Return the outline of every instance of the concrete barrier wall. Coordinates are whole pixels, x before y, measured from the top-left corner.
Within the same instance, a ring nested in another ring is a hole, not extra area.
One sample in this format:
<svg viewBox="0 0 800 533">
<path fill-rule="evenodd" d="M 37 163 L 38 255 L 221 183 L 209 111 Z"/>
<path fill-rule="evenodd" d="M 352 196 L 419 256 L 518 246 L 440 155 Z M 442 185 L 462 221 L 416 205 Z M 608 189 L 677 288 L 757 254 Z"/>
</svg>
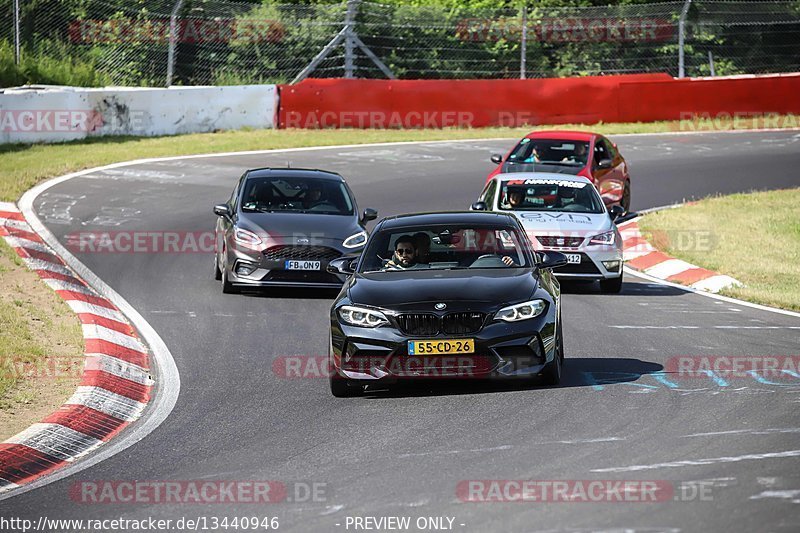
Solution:
<svg viewBox="0 0 800 533">
<path fill-rule="evenodd" d="M 107 88 L 91 89 L 68 87 L 48 87 L 33 89 L 7 89 L 0 96 L 0 143 L 62 142 L 94 136 L 113 135 L 132 135 L 149 136 L 209 132 L 217 130 L 234 130 L 246 127 L 259 128 L 275 128 L 277 109 L 277 93 L 275 85 L 247 85 L 243 86 L 148 88 Z"/>
<path fill-rule="evenodd" d="M 694 114 L 800 113 L 800 74 L 699 79 L 675 79 L 665 74 L 633 75 L 552 79 L 512 80 L 377 80 L 311 79 L 292 86 L 280 86 L 279 128 L 384 128 L 522 126 L 521 125 L 614 122 L 644 122 L 658 120 L 682 120 Z"/>
</svg>

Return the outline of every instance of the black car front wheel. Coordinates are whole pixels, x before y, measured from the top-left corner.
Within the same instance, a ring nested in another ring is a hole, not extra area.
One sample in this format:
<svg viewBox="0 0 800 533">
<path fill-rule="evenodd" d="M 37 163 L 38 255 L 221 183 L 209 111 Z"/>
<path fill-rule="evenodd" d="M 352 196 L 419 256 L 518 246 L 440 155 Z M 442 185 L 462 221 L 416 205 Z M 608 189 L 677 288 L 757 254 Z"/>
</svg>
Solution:
<svg viewBox="0 0 800 533">
<path fill-rule="evenodd" d="M 363 392 L 363 386 L 354 383 L 336 374 L 334 374 L 329 378 L 330 388 L 332 395 L 339 398 L 360 396 Z"/>
<path fill-rule="evenodd" d="M 546 384 L 554 386 L 559 385 L 561 381 L 564 359 L 563 336 L 561 330 L 561 325 L 560 320 L 557 328 L 556 351 L 553 361 L 546 365 L 542 374 Z"/>
</svg>

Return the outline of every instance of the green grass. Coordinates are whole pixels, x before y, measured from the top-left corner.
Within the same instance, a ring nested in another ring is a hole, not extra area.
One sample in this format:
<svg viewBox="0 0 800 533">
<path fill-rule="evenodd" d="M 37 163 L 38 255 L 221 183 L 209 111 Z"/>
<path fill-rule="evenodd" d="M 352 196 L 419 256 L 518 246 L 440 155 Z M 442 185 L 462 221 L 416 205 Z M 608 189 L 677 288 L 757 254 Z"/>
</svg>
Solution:
<svg viewBox="0 0 800 533">
<path fill-rule="evenodd" d="M 0 201 L 16 201 L 22 193 L 41 181 L 51 177 L 87 168 L 133 159 L 222 152 L 349 144 L 407 141 L 450 140 L 488 138 L 519 138 L 533 129 L 548 129 L 554 126 L 537 127 L 468 129 L 408 130 L 354 130 L 350 129 L 304 130 L 254 130 L 158 137 L 101 137 L 65 143 L 24 145 L 20 144 L 0 145 Z M 686 128 L 686 124 L 679 121 L 666 122 L 581 125 L 558 125 L 559 129 L 589 130 L 607 134 L 671 132 Z M 782 125 L 798 124 L 798 119 L 778 121 Z M 714 125 L 725 128 L 726 121 Z"/>
<path fill-rule="evenodd" d="M 744 287 L 728 289 L 721 294 L 737 298 L 790 310 L 800 311 L 800 214 L 800 188 L 795 189 L 732 195 L 705 199 L 693 204 L 648 215 L 640 219 L 639 226 L 656 247 L 673 256 L 689 262 L 733 277 L 743 283 Z"/>
</svg>

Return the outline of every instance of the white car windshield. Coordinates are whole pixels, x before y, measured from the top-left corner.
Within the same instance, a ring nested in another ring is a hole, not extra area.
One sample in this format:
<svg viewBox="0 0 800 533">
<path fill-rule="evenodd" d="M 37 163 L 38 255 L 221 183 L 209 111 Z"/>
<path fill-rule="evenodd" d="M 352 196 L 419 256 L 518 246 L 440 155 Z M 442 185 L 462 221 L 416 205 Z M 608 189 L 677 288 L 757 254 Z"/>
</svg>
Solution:
<svg viewBox="0 0 800 533">
<path fill-rule="evenodd" d="M 603 202 L 593 186 L 588 182 L 553 179 L 520 179 L 502 182 L 499 201 L 499 209 L 510 211 L 561 211 L 599 214 L 604 212 Z"/>
</svg>

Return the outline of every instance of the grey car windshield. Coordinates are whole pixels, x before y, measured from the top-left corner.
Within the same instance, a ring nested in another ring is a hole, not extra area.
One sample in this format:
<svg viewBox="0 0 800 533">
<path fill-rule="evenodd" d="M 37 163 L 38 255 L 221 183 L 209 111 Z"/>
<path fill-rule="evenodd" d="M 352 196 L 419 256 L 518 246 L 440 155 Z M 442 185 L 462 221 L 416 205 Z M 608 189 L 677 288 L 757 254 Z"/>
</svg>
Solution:
<svg viewBox="0 0 800 533">
<path fill-rule="evenodd" d="M 562 211 L 600 214 L 604 212 L 603 204 L 595 189 L 590 183 L 564 180 L 510 180 L 502 183 L 499 201 L 499 209 L 513 211 Z"/>
<path fill-rule="evenodd" d="M 257 212 L 287 212 L 349 215 L 353 215 L 353 202 L 345 185 L 341 181 L 323 179 L 292 177 L 266 177 L 262 178 L 250 178 L 246 182 L 241 201 L 242 210 Z"/>
<path fill-rule="evenodd" d="M 383 231 L 375 235 L 364 252 L 359 272 L 367 272 L 430 269 L 462 269 L 530 267 L 530 247 L 524 234 L 512 227 L 502 226 L 449 226 L 418 227 Z"/>
</svg>

